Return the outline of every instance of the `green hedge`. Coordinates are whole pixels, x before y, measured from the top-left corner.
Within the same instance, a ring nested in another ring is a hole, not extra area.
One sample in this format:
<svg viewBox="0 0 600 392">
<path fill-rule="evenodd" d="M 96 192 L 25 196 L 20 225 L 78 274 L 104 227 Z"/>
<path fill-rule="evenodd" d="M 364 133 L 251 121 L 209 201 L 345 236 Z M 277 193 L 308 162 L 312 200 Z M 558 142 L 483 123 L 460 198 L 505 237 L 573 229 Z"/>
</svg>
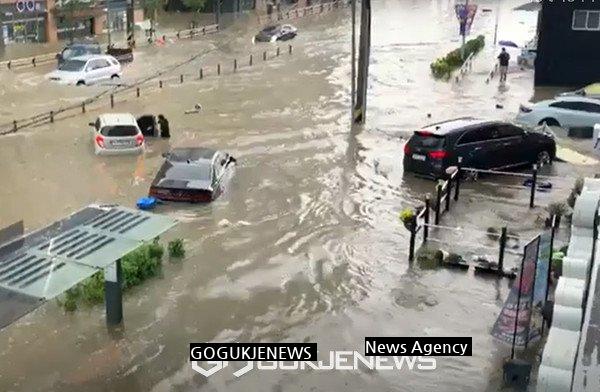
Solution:
<svg viewBox="0 0 600 392">
<path fill-rule="evenodd" d="M 121 263 L 123 278 L 123 289 L 126 290 L 140 284 L 147 279 L 158 275 L 161 269 L 163 255 L 165 251 L 163 246 L 157 240 L 143 245 L 122 257 Z M 59 304 L 63 306 L 66 311 L 73 311 L 81 305 L 92 305 L 104 301 L 104 279 L 103 270 L 99 272 L 70 289 L 65 294 L 62 300 L 59 300 Z M 175 240 L 179 253 L 183 258 L 184 252 L 182 240 Z"/>
<path fill-rule="evenodd" d="M 439 58 L 430 64 L 431 70 L 435 78 L 443 78 L 448 79 L 451 75 L 453 71 L 461 67 L 463 63 L 463 59 L 461 58 L 460 47 L 448 53 L 445 57 Z M 477 38 L 469 40 L 465 44 L 465 58 L 467 58 L 471 53 L 476 54 L 485 46 L 485 39 L 483 35 L 479 35 Z"/>
</svg>

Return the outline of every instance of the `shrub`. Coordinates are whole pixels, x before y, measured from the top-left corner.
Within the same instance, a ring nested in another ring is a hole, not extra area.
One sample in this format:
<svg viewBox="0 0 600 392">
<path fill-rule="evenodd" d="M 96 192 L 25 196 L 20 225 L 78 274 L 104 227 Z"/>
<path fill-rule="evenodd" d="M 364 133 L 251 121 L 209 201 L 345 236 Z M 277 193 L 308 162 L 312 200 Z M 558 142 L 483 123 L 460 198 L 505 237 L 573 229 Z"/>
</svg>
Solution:
<svg viewBox="0 0 600 392">
<path fill-rule="evenodd" d="M 410 223 L 415 215 L 415 214 L 413 210 L 409 208 L 405 208 L 405 209 L 401 211 L 399 217 L 402 222 L 406 224 Z"/>
<path fill-rule="evenodd" d="M 144 244 L 121 258 L 121 263 L 123 279 L 123 289 L 126 290 L 141 283 L 148 278 L 156 276 L 160 270 L 164 248 L 156 240 L 150 243 Z M 64 300 L 59 302 L 67 312 L 76 310 L 79 304 L 93 305 L 104 301 L 104 271 L 100 271 L 65 292 Z"/>
<path fill-rule="evenodd" d="M 185 255 L 185 250 L 183 244 L 183 240 L 181 239 L 175 239 L 177 240 L 170 241 L 168 245 L 168 252 L 170 257 L 173 258 L 183 258 Z"/>
<path fill-rule="evenodd" d="M 429 65 L 434 77 L 448 79 L 454 70 L 460 68 L 464 62 L 461 56 L 461 51 L 460 48 L 449 52 L 446 56 L 437 59 Z M 485 39 L 483 35 L 481 35 L 476 38 L 468 41 L 464 45 L 465 58 L 472 54 L 478 53 L 485 45 Z"/>
</svg>

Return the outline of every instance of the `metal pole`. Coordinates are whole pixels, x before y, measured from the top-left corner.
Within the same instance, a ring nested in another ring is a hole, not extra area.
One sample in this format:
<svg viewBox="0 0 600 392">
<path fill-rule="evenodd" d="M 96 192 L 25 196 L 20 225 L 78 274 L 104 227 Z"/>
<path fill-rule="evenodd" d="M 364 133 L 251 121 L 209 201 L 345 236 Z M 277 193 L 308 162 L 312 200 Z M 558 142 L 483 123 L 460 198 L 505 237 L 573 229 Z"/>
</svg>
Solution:
<svg viewBox="0 0 600 392">
<path fill-rule="evenodd" d="M 547 283 L 546 291 L 545 296 L 545 302 L 549 301 L 548 300 L 549 289 L 551 281 L 551 270 L 553 255 L 553 251 L 554 241 L 556 229 L 556 215 L 552 215 L 551 219 L 551 223 L 552 227 L 551 226 L 550 248 L 550 253 L 548 262 Z"/>
<path fill-rule="evenodd" d="M 104 271 L 105 285 L 105 296 L 106 318 L 107 326 L 113 326 L 121 324 L 123 317 L 122 290 L 122 275 L 121 260 L 118 260 L 106 267 Z"/>
<path fill-rule="evenodd" d="M 356 99 L 353 114 L 353 122 L 357 124 L 364 124 L 366 117 L 367 92 L 368 80 L 368 72 L 370 53 L 370 38 L 371 16 L 371 4 L 370 0 L 361 0 L 361 21 L 359 43 L 359 50 L 357 74 L 357 84 Z"/>
<path fill-rule="evenodd" d="M 455 189 L 454 200 L 456 201 L 460 200 L 459 199 L 460 181 L 462 172 L 461 174 L 462 157 L 458 157 L 458 161 L 457 168 L 455 183 Z"/>
<path fill-rule="evenodd" d="M 416 234 L 417 224 L 416 215 L 414 215 L 411 219 L 410 239 L 409 250 L 409 262 L 412 262 L 414 259 Z"/>
<path fill-rule="evenodd" d="M 524 259 L 523 257 L 521 265 L 519 281 L 518 286 L 518 290 L 517 305 L 515 313 L 515 320 L 513 334 L 513 339 L 511 349 L 511 359 L 514 359 L 516 339 L 518 324 L 519 309 L 520 305 L 521 293 L 521 289 L 523 274 L 524 263 Z"/>
<path fill-rule="evenodd" d="M 530 297 L 529 304 L 528 306 L 530 310 L 528 314 L 527 328 L 527 332 L 525 336 L 525 341 L 524 348 L 527 350 L 530 333 L 531 323 L 531 319 L 533 311 L 533 305 L 534 293 L 532 293 Z M 539 260 L 539 246 L 541 238 L 539 235 L 537 241 L 538 245 L 536 251 L 535 262 L 533 271 L 533 275 L 532 282 L 534 282 L 533 287 L 532 285 L 532 290 L 534 290 L 536 278 L 537 270 L 537 264 Z"/>
<path fill-rule="evenodd" d="M 537 171 L 538 169 L 537 164 L 533 164 L 532 180 L 530 198 L 530 208 L 534 208 L 535 204 L 535 195 L 537 184 Z"/>
<path fill-rule="evenodd" d="M 110 8 L 111 0 L 107 0 L 106 3 L 107 11 L 106 9 L 107 17 L 107 34 L 108 46 L 112 45 L 111 44 L 111 17 Z"/>
<path fill-rule="evenodd" d="M 464 27 L 462 33 L 461 57 L 464 61 L 465 57 L 465 48 L 466 34 L 468 15 L 468 0 L 465 0 L 465 12 Z"/>
<path fill-rule="evenodd" d="M 423 228 L 423 243 L 427 242 L 429 232 L 429 228 L 428 226 L 430 219 L 430 199 L 429 195 L 427 195 L 425 201 L 424 225 Z"/>
<path fill-rule="evenodd" d="M 451 190 L 452 188 L 452 178 L 449 178 L 446 182 L 446 191 L 445 207 L 445 211 L 449 211 L 450 209 Z"/>
<path fill-rule="evenodd" d="M 356 91 L 356 0 L 352 0 L 352 31 L 351 35 L 352 39 L 351 46 L 351 113 L 352 115 L 355 105 L 356 96 L 355 98 Z"/>
<path fill-rule="evenodd" d="M 498 274 L 499 276 L 503 276 L 503 272 L 504 270 L 503 265 L 504 261 L 505 249 L 507 237 L 507 227 L 502 227 L 500 241 L 499 249 L 498 268 Z"/>
<path fill-rule="evenodd" d="M 499 20 L 499 12 L 500 10 L 499 3 L 497 3 L 496 10 L 495 26 L 494 35 L 494 40 L 493 42 L 494 46 L 496 45 L 497 41 L 497 36 Z"/>
<path fill-rule="evenodd" d="M 442 189 L 442 185 L 438 183 L 437 188 L 436 202 L 435 211 L 435 225 L 439 225 L 440 215 L 440 209 L 441 199 Z"/>
</svg>

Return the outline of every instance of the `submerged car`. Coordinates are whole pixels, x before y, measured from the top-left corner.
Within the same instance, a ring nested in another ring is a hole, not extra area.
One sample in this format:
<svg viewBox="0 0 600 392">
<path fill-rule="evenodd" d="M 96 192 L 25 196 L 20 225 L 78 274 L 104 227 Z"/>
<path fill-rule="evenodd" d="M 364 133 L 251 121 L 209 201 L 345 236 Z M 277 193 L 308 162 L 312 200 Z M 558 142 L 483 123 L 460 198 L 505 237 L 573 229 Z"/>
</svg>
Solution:
<svg viewBox="0 0 600 392">
<path fill-rule="evenodd" d="M 297 35 L 297 30 L 294 26 L 287 24 L 279 25 L 269 26 L 265 28 L 257 34 L 254 38 L 255 41 L 262 42 L 274 42 L 279 40 L 282 41 L 289 40 L 293 38 Z"/>
<path fill-rule="evenodd" d="M 223 191 L 236 159 L 224 152 L 201 147 L 199 148 L 176 148 L 165 155 L 165 160 L 152 183 L 148 195 L 160 200 L 197 203 L 202 202 L 209 202 L 217 198 Z"/>
<path fill-rule="evenodd" d="M 67 46 L 56 56 L 59 66 L 64 62 L 77 57 L 88 55 L 102 55 L 102 50 L 100 44 L 96 42 L 77 42 Z"/>
<path fill-rule="evenodd" d="M 492 121 L 466 117 L 446 121 L 429 125 L 415 132 L 404 146 L 404 170 L 422 176 L 433 178 L 444 178 L 448 167 L 457 165 L 459 156 L 462 158 L 461 166 L 480 169 L 502 169 L 522 166 L 534 163 L 549 163 L 555 158 L 556 150 L 555 140 L 551 134 L 521 127 L 509 122 Z"/>
<path fill-rule="evenodd" d="M 600 123 L 600 100 L 596 99 L 577 96 L 564 96 L 553 99 L 541 101 L 534 104 L 521 104 L 516 119 L 517 122 L 533 126 L 541 124 L 546 124 L 549 126 L 559 126 L 565 128 L 575 128 L 584 127 L 593 128 L 595 124 Z"/>
<path fill-rule="evenodd" d="M 574 91 L 565 92 L 558 95 L 557 97 L 575 96 L 579 96 L 591 98 L 596 98 L 596 99 L 600 98 L 600 83 L 593 83 L 582 88 Z"/>
<path fill-rule="evenodd" d="M 88 124 L 92 127 L 92 136 L 95 152 L 98 155 L 133 154 L 141 154 L 144 150 L 145 144 L 145 140 L 134 116 L 128 113 L 111 113 L 100 115 L 94 122 Z"/>
<path fill-rule="evenodd" d="M 83 55 L 85 56 L 74 57 L 65 61 L 54 71 L 46 75 L 46 79 L 63 84 L 86 85 L 93 84 L 104 80 L 117 79 L 121 77 L 122 73 L 121 65 L 114 57 L 106 55 Z"/>
</svg>

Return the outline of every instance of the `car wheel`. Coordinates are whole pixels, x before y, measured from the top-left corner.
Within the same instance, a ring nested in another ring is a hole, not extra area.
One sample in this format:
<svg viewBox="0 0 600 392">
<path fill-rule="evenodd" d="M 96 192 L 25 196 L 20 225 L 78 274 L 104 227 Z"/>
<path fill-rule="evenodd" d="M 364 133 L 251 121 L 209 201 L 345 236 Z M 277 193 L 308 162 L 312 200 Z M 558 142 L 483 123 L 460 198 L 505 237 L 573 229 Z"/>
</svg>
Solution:
<svg viewBox="0 0 600 392">
<path fill-rule="evenodd" d="M 85 82 L 82 80 L 78 80 L 80 81 L 77 81 L 76 85 L 79 86 L 81 86 L 85 85 Z"/>
<path fill-rule="evenodd" d="M 544 125 L 544 124 L 548 126 L 560 126 L 559 122 L 556 119 L 552 118 L 544 118 L 537 124 L 540 125 Z"/>
<path fill-rule="evenodd" d="M 552 162 L 552 158 L 549 152 L 545 150 L 543 150 L 538 153 L 536 160 L 536 164 L 537 163 L 539 167 L 543 166 L 547 164 L 551 164 Z"/>
</svg>

